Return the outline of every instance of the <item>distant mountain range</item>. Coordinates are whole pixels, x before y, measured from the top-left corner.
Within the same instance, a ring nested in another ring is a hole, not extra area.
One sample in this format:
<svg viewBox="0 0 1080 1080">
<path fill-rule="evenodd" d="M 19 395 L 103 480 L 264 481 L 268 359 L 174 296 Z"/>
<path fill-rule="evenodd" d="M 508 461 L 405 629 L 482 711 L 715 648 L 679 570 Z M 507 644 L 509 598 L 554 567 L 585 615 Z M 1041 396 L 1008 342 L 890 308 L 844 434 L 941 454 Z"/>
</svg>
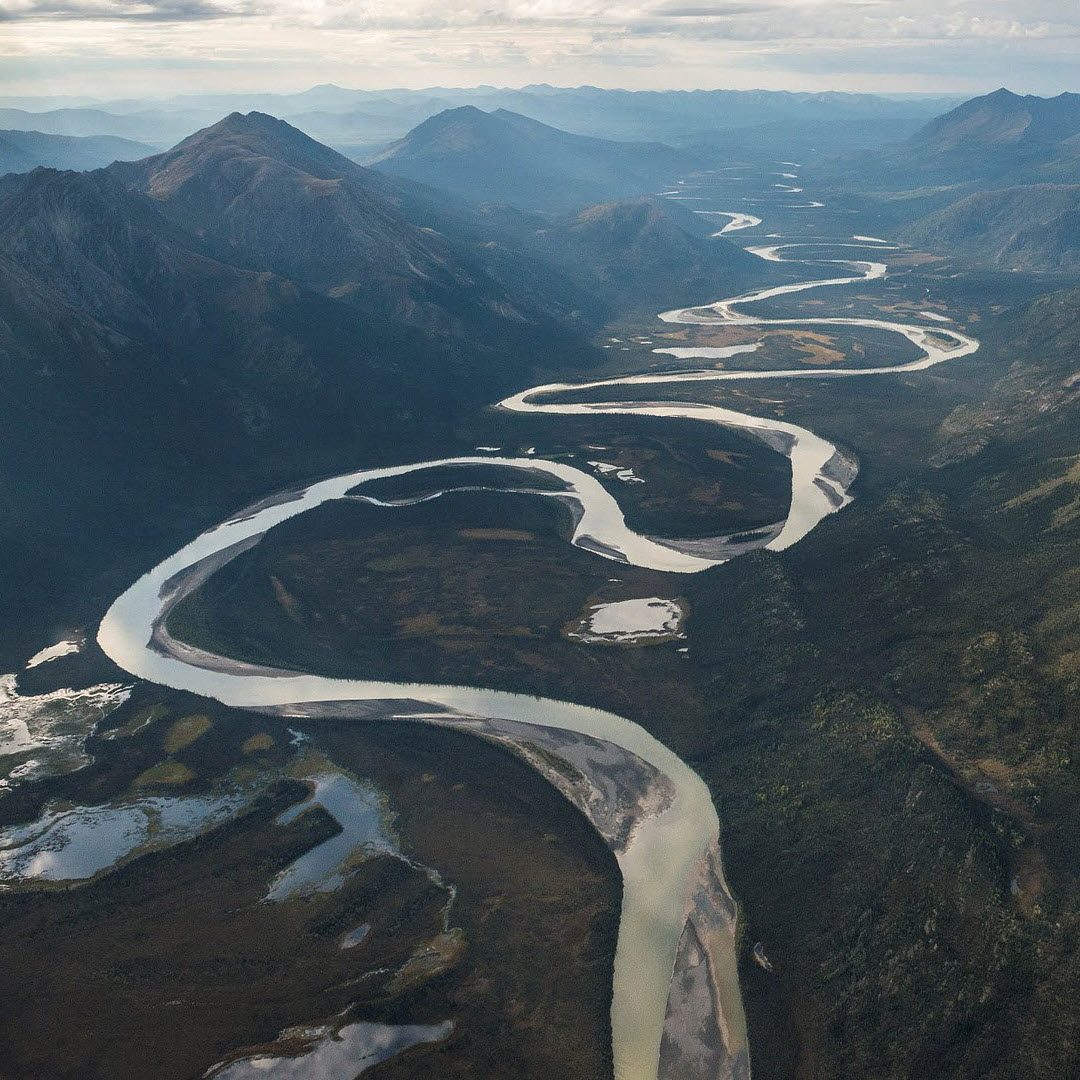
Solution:
<svg viewBox="0 0 1080 1080">
<path fill-rule="evenodd" d="M 470 105 L 441 113 L 421 123 L 403 139 L 368 161 L 378 169 L 452 192 L 473 202 L 490 201 L 511 204 L 525 209 L 554 210 L 581 207 L 589 203 L 643 194 L 702 164 L 687 155 L 657 143 L 626 143 L 571 134 L 503 109 L 488 114 Z"/>
<path fill-rule="evenodd" d="M 219 94 L 96 102 L 86 99 L 38 98 L 0 98 L 0 127 L 72 135 L 112 135 L 138 140 L 163 148 L 232 111 L 263 111 L 285 119 L 319 140 L 357 158 L 399 139 L 423 120 L 449 109 L 470 105 L 486 111 L 506 109 L 575 134 L 631 141 L 655 141 L 690 146 L 707 140 L 710 133 L 767 125 L 788 137 L 815 125 L 838 125 L 831 137 L 846 129 L 850 139 L 843 146 L 870 145 L 880 140 L 872 123 L 916 125 L 954 105 L 960 98 L 932 97 L 889 98 L 863 94 L 754 91 L 623 91 L 592 87 L 560 88 L 542 85 L 513 89 L 491 87 L 364 91 L 324 85 L 296 94 Z"/>
<path fill-rule="evenodd" d="M 61 169 L 84 170 L 98 168 L 117 160 L 135 160 L 153 152 L 153 148 L 146 144 L 109 136 L 78 137 L 51 135 L 33 131 L 0 131 L 0 174 L 24 172 L 39 166 Z"/>
</svg>

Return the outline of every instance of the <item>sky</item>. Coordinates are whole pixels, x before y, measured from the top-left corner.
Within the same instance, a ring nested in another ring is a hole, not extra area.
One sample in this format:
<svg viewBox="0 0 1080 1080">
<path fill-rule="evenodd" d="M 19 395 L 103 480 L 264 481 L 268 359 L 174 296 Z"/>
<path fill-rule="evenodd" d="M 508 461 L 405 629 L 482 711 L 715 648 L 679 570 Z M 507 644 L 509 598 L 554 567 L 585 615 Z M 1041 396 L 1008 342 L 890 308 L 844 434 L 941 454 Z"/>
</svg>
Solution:
<svg viewBox="0 0 1080 1080">
<path fill-rule="evenodd" d="M 551 84 L 620 87 L 632 89 L 707 88 L 979 93 L 1004 85 L 1016 91 L 1046 94 L 1080 90 L 1080 2 L 1076 0 L 641 0 L 637 3 L 595 0 L 241 0 L 0 0 L 0 95 L 67 95 L 97 98 L 254 90 L 295 91 L 328 81 L 355 88 Z"/>
</svg>

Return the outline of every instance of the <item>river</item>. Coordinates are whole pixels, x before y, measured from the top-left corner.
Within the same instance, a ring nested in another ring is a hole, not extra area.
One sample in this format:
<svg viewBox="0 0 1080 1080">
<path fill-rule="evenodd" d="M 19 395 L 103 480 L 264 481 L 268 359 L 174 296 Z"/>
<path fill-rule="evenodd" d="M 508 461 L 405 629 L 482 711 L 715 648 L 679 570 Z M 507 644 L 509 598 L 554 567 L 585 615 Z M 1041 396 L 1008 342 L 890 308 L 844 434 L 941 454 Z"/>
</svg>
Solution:
<svg viewBox="0 0 1080 1080">
<path fill-rule="evenodd" d="M 571 416 L 594 413 L 686 418 L 744 430 L 791 459 L 791 506 L 786 519 L 747 544 L 719 536 L 711 543 L 655 540 L 630 531 L 616 501 L 595 477 L 563 463 L 532 457 L 471 456 L 357 471 L 268 498 L 204 533 L 138 580 L 113 603 L 100 625 L 98 640 L 105 653 L 133 676 L 235 705 L 305 718 L 376 715 L 451 726 L 509 746 L 532 762 L 586 815 L 614 852 L 623 877 L 623 901 L 615 961 L 611 1017 L 616 1080 L 748 1080 L 750 1056 L 738 983 L 734 941 L 736 908 L 724 878 L 718 842 L 719 822 L 709 791 L 697 774 L 642 727 L 614 714 L 567 702 L 472 687 L 337 679 L 240 663 L 173 640 L 165 624 L 173 607 L 223 565 L 254 545 L 274 526 L 331 500 L 351 497 L 364 482 L 440 466 L 500 465 L 556 478 L 563 489 L 530 493 L 567 502 L 575 514 L 574 544 L 601 557 L 674 573 L 693 573 L 726 561 L 753 546 L 786 549 L 847 503 L 856 468 L 829 441 L 798 425 L 693 402 L 552 402 L 560 394 L 640 385 L 739 380 L 833 379 L 919 370 L 975 351 L 978 341 L 951 329 L 860 318 L 765 319 L 745 312 L 746 307 L 775 296 L 872 280 L 887 272 L 882 262 L 837 260 L 842 276 L 759 290 L 699 307 L 664 312 L 658 317 L 665 323 L 864 327 L 898 332 L 924 351 L 921 359 L 892 368 L 806 369 L 779 371 L 693 370 L 532 387 L 499 402 L 501 409 Z M 722 232 L 756 227 L 760 220 L 738 211 L 716 211 L 732 220 Z M 780 260 L 784 245 L 753 249 L 763 259 Z M 551 755 L 570 763 L 574 770 L 552 769 Z"/>
</svg>

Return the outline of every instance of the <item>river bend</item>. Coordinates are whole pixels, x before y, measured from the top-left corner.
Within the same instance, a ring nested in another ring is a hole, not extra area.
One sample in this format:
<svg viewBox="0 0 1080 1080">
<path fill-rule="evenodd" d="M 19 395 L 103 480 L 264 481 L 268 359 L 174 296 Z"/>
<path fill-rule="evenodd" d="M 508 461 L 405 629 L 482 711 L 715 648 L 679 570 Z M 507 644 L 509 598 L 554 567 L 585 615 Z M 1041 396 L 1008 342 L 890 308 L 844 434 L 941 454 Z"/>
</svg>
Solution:
<svg viewBox="0 0 1080 1080">
<path fill-rule="evenodd" d="M 736 908 L 723 877 L 716 810 L 706 785 L 685 763 L 639 725 L 614 714 L 567 702 L 472 687 L 337 679 L 247 664 L 205 652 L 171 638 L 165 623 L 173 607 L 219 568 L 255 544 L 274 526 L 331 500 L 354 497 L 365 482 L 439 466 L 501 465 L 558 479 L 562 488 L 529 493 L 560 499 L 574 511 L 573 543 L 602 557 L 673 573 L 693 573 L 725 561 L 751 547 L 787 548 L 847 503 L 857 467 L 828 441 L 801 426 L 695 402 L 552 402 L 558 394 L 631 386 L 737 380 L 842 379 L 920 370 L 975 351 L 979 342 L 955 330 L 868 318 L 763 318 L 745 310 L 770 297 L 873 280 L 887 271 L 883 262 L 839 260 L 840 276 L 762 289 L 702 306 L 663 312 L 661 321 L 697 325 L 865 327 L 899 333 L 923 351 L 920 359 L 897 367 L 805 369 L 778 371 L 692 370 L 532 387 L 498 403 L 504 410 L 561 415 L 612 414 L 683 418 L 745 431 L 791 459 L 791 507 L 785 520 L 746 543 L 722 536 L 707 544 L 652 539 L 630 531 L 617 502 L 595 477 L 571 466 L 535 457 L 470 456 L 356 471 L 269 498 L 205 532 L 139 579 L 112 604 L 100 625 L 98 640 L 105 653 L 133 676 L 235 705 L 301 717 L 376 715 L 451 726 L 508 746 L 531 761 L 579 807 L 613 850 L 623 877 L 623 899 L 614 970 L 611 1019 L 616 1080 L 749 1080 L 750 1064 L 734 946 Z M 754 228 L 761 219 L 738 211 L 716 210 L 731 220 L 721 233 Z M 750 250 L 766 260 L 779 260 L 788 244 Z M 574 766 L 565 772 L 549 766 L 552 754 Z M 862 237 L 860 246 L 882 248 Z"/>
</svg>

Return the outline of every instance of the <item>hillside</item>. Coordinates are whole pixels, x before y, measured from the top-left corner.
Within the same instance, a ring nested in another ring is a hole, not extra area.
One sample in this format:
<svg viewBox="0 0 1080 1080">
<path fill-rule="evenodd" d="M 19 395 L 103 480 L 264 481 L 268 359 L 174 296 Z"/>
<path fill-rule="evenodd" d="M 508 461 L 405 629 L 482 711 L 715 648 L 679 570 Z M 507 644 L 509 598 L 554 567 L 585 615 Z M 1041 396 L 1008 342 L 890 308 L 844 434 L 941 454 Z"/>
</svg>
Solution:
<svg viewBox="0 0 1080 1080">
<path fill-rule="evenodd" d="M 503 109 L 488 113 L 471 106 L 448 110 L 426 120 L 405 137 L 368 162 L 380 170 L 446 190 L 473 202 L 504 202 L 525 209 L 549 211 L 579 208 L 587 204 L 647 193 L 697 164 L 685 154 L 658 143 L 625 143 L 571 134 Z"/>
<path fill-rule="evenodd" d="M 60 169 L 85 170 L 98 168 L 117 160 L 135 160 L 152 152 L 152 148 L 146 144 L 109 136 L 80 137 L 52 135 L 34 131 L 0 130 L 0 174 L 25 172 L 40 166 Z"/>
<path fill-rule="evenodd" d="M 586 353 L 579 340 L 469 264 L 447 241 L 408 222 L 387 201 L 352 178 L 359 168 L 266 117 L 205 132 L 170 156 L 83 173 L 39 169 L 0 180 L 0 359 L 10 404 L 0 440 L 0 478 L 7 493 L 1 529 L 8 558 L 3 607 L 14 611 L 32 595 L 39 609 L 75 588 L 80 608 L 109 587 L 90 583 L 106 566 L 128 577 L 160 544 L 172 544 L 206 520 L 267 489 L 355 462 L 445 446 L 455 418 L 525 382 L 536 364 L 572 363 Z"/>
<path fill-rule="evenodd" d="M 869 203 L 881 217 L 883 225 L 910 222 L 944 208 L 975 192 L 1045 183 L 1080 184 L 1080 95 L 1064 93 L 1052 98 L 1021 96 L 1004 89 L 970 100 L 931 121 L 905 141 L 810 164 L 802 179 L 819 186 L 828 194 L 856 204 Z"/>
<path fill-rule="evenodd" d="M 1075 271 L 1080 268 L 1080 185 L 1026 185 L 974 194 L 914 222 L 899 233 L 899 239 L 916 247 L 955 254 L 984 266 L 1041 271 Z"/>
<path fill-rule="evenodd" d="M 787 1077 L 1055 1078 L 1071 1073 L 1080 1030 L 1067 988 L 1080 978 L 1075 942 L 1080 931 L 1080 799 L 1076 579 L 1080 553 L 1080 395 L 1077 390 L 1080 295 L 1073 289 L 1006 312 L 983 325 L 984 347 L 971 367 L 1007 372 L 935 427 L 933 397 L 923 397 L 921 416 L 932 425 L 920 459 L 901 476 L 865 475 L 853 507 L 785 553 L 742 558 L 694 580 L 691 658 L 709 689 L 712 709 L 699 769 L 723 800 L 727 862 L 749 914 L 748 938 L 774 945 L 780 979 L 744 965 L 760 1074 Z"/>
<path fill-rule="evenodd" d="M 604 299 L 613 311 L 629 308 L 662 309 L 665 304 L 704 302 L 740 292 L 751 282 L 794 280 L 795 272 L 779 264 L 768 265 L 725 238 L 702 236 L 691 231 L 701 220 L 662 200 L 639 199 L 595 205 L 560 221 L 536 237 L 537 252 L 576 278 L 581 288 Z"/>
<path fill-rule="evenodd" d="M 932 121 L 908 142 L 910 146 L 920 148 L 930 154 L 985 158 L 997 154 L 1000 168 L 1011 168 L 1025 159 L 1035 160 L 1054 153 L 1080 132 L 1080 94 L 1064 93 L 1052 98 L 1043 98 L 1033 95 L 1020 96 L 1002 87 L 993 93 L 967 101 Z"/>
</svg>

